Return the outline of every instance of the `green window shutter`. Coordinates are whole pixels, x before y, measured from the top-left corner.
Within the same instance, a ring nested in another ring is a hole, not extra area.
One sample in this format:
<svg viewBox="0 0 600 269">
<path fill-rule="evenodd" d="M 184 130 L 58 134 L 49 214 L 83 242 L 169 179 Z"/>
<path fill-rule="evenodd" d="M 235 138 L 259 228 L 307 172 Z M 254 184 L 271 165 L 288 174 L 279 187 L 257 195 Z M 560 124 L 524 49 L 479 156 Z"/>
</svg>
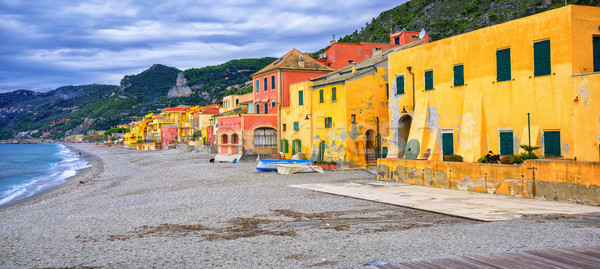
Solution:
<svg viewBox="0 0 600 269">
<path fill-rule="evenodd" d="M 283 152 L 283 140 L 280 140 L 280 151 Z"/>
<path fill-rule="evenodd" d="M 453 133 L 443 133 L 442 135 L 443 151 L 443 155 L 445 156 L 450 155 L 454 155 L 453 140 Z"/>
<path fill-rule="evenodd" d="M 299 105 L 303 105 L 303 91 L 301 91 L 303 90 L 299 91 Z"/>
<path fill-rule="evenodd" d="M 298 151 L 298 152 L 302 152 L 301 145 L 301 140 L 297 140 L 298 146 L 297 145 Z"/>
<path fill-rule="evenodd" d="M 298 131 L 299 129 L 299 122 L 294 122 L 293 125 L 295 131 Z"/>
<path fill-rule="evenodd" d="M 464 84 L 464 66 L 462 65 L 457 65 L 455 66 L 454 67 L 454 86 L 463 86 Z"/>
<path fill-rule="evenodd" d="M 336 87 L 333 87 L 332 90 L 332 101 L 333 101 L 337 100 L 336 93 Z"/>
<path fill-rule="evenodd" d="M 501 132 L 500 135 L 500 155 L 514 155 L 513 142 L 513 132 Z"/>
<path fill-rule="evenodd" d="M 325 158 L 324 159 L 325 147 L 325 141 L 321 141 L 319 147 L 319 161 L 323 161 Z"/>
<path fill-rule="evenodd" d="M 256 91 L 258 94 L 260 87 L 259 81 L 260 82 L 257 78 L 255 85 L 256 83 Z"/>
<path fill-rule="evenodd" d="M 332 125 L 332 117 L 328 117 L 328 125 L 331 129 Z"/>
<path fill-rule="evenodd" d="M 288 140 L 285 140 L 285 153 L 289 153 Z"/>
<path fill-rule="evenodd" d="M 295 155 L 296 153 L 296 145 L 295 141 L 292 141 L 292 155 Z"/>
<path fill-rule="evenodd" d="M 496 52 L 497 60 L 497 80 L 498 82 L 511 80 L 511 65 L 510 48 L 499 50 Z"/>
<path fill-rule="evenodd" d="M 320 96 L 320 101 L 321 103 L 325 101 L 324 100 L 323 90 L 322 88 L 319 92 Z"/>
<path fill-rule="evenodd" d="M 325 128 L 328 128 L 328 120 L 326 116 L 324 119 L 324 124 Z"/>
<path fill-rule="evenodd" d="M 547 131 L 545 132 L 544 133 L 544 155 L 547 156 L 553 156 L 560 157 L 561 155 L 560 133 L 560 131 Z"/>
<path fill-rule="evenodd" d="M 396 78 L 396 93 L 399 94 L 404 94 L 405 92 L 405 83 L 404 76 L 400 76 Z"/>
<path fill-rule="evenodd" d="M 594 72 L 599 72 L 600 70 L 600 36 L 594 36 L 593 39 L 593 56 Z"/>
<path fill-rule="evenodd" d="M 428 70 L 430 71 L 425 71 L 425 90 L 433 90 L 434 86 L 433 85 L 433 70 Z"/>
<path fill-rule="evenodd" d="M 549 75 L 551 72 L 551 59 L 550 40 L 546 40 L 534 43 L 534 76 L 538 76 Z"/>
</svg>

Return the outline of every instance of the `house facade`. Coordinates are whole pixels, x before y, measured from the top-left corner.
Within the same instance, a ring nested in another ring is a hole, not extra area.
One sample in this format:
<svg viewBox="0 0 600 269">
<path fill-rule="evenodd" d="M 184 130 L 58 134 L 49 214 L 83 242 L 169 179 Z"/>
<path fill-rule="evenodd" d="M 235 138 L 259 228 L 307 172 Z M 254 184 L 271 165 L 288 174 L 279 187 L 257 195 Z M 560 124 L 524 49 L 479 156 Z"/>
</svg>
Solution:
<svg viewBox="0 0 600 269">
<path fill-rule="evenodd" d="M 415 158 L 441 161 L 445 155 L 460 154 L 466 162 L 473 162 L 490 151 L 503 155 L 515 155 L 523 151 L 519 145 L 540 146 L 534 153 L 539 156 L 568 158 L 577 160 L 598 161 L 600 157 L 600 104 L 596 98 L 600 93 L 600 8 L 571 5 L 438 41 L 421 46 L 390 54 L 389 67 L 390 75 L 388 82 L 392 89 L 389 104 L 390 143 L 387 158 Z"/>
</svg>

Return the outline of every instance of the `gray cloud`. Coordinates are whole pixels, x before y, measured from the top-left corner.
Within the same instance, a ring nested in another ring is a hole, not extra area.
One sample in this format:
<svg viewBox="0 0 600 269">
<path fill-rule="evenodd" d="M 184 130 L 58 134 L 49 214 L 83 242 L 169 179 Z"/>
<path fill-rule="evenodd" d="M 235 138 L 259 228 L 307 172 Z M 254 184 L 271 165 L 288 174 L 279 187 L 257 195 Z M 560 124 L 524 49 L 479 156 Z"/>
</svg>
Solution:
<svg viewBox="0 0 600 269">
<path fill-rule="evenodd" d="M 164 64 L 182 69 L 219 64 L 231 59 L 249 58 L 269 56 L 277 57 L 293 48 L 306 52 L 315 51 L 327 45 L 332 35 L 342 36 L 360 28 L 380 13 L 404 2 L 391 3 L 383 0 L 365 1 L 350 0 L 320 1 L 311 0 L 297 1 L 286 0 L 270 1 L 236 0 L 206 1 L 176 0 L 118 0 L 86 1 L 44 0 L 36 1 L 0 0 L 0 61 L 0 92 L 22 89 L 45 91 L 64 85 L 99 83 L 117 84 L 122 76 L 139 72 L 156 63 Z"/>
</svg>

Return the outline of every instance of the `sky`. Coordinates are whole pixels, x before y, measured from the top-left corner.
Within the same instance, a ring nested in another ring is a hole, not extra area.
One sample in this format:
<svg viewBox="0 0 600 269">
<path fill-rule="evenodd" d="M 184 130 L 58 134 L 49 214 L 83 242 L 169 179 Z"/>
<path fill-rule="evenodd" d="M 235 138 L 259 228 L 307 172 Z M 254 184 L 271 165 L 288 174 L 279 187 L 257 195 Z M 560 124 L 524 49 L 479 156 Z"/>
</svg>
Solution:
<svg viewBox="0 0 600 269">
<path fill-rule="evenodd" d="M 359 29 L 383 12 L 407 1 L 371 0 L 330 0 L 326 1 L 306 0 L 221 0 L 217 1 L 195 0 L 92 0 L 88 1 L 46 0 L 27 1 L 19 0 L 0 0 L 0 92 L 24 89 L 44 92 L 66 85 L 80 85 L 96 83 L 118 85 L 124 75 L 136 74 L 156 64 L 162 64 L 182 70 L 220 64 L 232 59 L 277 57 L 294 48 L 304 52 L 314 52 L 328 45 L 334 34 L 338 39 Z"/>
</svg>

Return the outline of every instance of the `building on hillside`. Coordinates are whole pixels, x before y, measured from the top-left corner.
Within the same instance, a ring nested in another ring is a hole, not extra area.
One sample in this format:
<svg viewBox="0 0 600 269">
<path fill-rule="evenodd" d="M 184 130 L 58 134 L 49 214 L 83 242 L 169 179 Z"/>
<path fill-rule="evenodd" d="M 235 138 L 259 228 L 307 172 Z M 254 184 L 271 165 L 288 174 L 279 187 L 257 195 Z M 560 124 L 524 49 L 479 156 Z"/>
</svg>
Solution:
<svg viewBox="0 0 600 269">
<path fill-rule="evenodd" d="M 219 153 L 266 154 L 278 154 L 278 138 L 277 127 L 279 123 L 279 108 L 289 106 L 289 84 L 320 76 L 334 70 L 327 67 L 305 54 L 293 49 L 272 63 L 252 75 L 254 83 L 253 100 L 240 103 L 252 104 L 253 113 L 240 113 L 230 112 L 215 117 L 218 128 L 217 142 L 219 146 Z"/>
<path fill-rule="evenodd" d="M 389 44 L 383 43 L 372 43 L 368 42 L 352 43 L 336 42 L 335 39 L 331 41 L 329 48 L 319 56 L 317 60 L 323 63 L 327 66 L 335 70 L 345 67 L 353 63 L 356 63 L 384 51 L 394 47 L 404 45 L 419 40 L 419 32 L 403 31 L 391 34 Z M 429 43 L 429 34 L 425 34 L 423 39 L 425 43 Z"/>
<path fill-rule="evenodd" d="M 306 116 L 290 120 L 281 120 L 287 125 L 285 134 L 310 131 L 311 140 L 305 141 L 310 151 L 306 154 L 313 160 L 337 162 L 339 168 L 355 168 L 371 166 L 375 165 L 377 156 L 381 156 L 383 140 L 387 140 L 388 132 L 387 124 L 388 120 L 388 57 L 390 53 L 401 51 L 422 45 L 426 40 L 417 41 L 380 52 L 369 58 L 326 75 L 313 79 L 314 84 L 310 87 L 298 85 L 298 93 L 291 93 L 300 97 L 300 92 L 312 95 L 306 100 L 310 101 L 311 112 Z M 291 143 L 292 151 L 300 145 L 301 150 L 304 141 L 292 139 L 289 143 L 287 137 L 282 135 L 284 146 Z M 296 109 L 297 112 L 305 113 L 307 109 Z M 309 124 L 309 128 L 303 127 Z M 296 103 L 300 105 L 300 100 Z"/>
<path fill-rule="evenodd" d="M 534 154 L 590 161 L 600 161 L 600 103 L 597 99 L 600 93 L 600 8 L 571 5 L 467 33 L 403 51 L 390 54 L 390 72 L 389 81 L 392 91 L 389 104 L 390 145 L 387 157 L 395 158 L 414 158 L 441 161 L 444 155 L 460 154 L 466 162 L 474 162 L 490 151 L 504 155 L 515 155 L 523 151 L 519 145 L 529 145 L 541 147 Z"/>
</svg>

